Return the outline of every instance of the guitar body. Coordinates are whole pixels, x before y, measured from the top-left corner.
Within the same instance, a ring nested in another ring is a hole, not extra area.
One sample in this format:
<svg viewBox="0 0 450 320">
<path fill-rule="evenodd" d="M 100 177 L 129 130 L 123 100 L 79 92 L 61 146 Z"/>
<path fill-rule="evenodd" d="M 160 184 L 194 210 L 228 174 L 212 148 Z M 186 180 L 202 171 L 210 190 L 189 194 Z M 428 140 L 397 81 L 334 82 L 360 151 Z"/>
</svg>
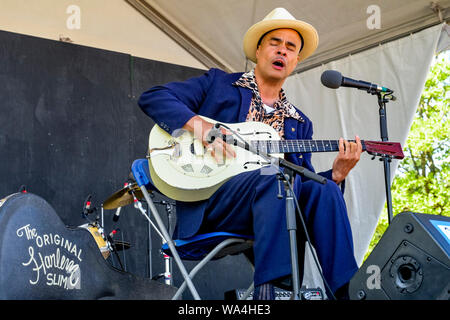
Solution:
<svg viewBox="0 0 450 320">
<path fill-rule="evenodd" d="M 256 170 L 269 163 L 263 158 L 242 148 L 234 147 L 236 158 L 226 158 L 222 163 L 218 163 L 211 154 L 193 134 L 184 130 L 172 136 L 155 124 L 149 135 L 149 169 L 153 183 L 158 190 L 170 198 L 181 201 L 191 202 L 207 199 L 224 183 L 233 176 L 244 172 Z M 270 126 L 260 122 L 247 122 L 234 124 L 222 123 L 237 132 L 248 142 L 255 140 L 280 140 L 279 134 Z M 212 119 L 201 117 L 210 123 L 217 123 Z M 280 157 L 284 154 L 270 154 L 275 157 Z"/>
</svg>

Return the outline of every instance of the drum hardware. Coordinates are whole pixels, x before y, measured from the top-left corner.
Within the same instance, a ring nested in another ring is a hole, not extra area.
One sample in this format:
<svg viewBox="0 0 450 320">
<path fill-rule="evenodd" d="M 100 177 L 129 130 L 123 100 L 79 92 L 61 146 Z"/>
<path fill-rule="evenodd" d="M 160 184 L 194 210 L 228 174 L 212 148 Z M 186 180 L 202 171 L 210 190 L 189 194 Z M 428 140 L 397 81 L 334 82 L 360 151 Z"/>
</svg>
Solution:
<svg viewBox="0 0 450 320">
<path fill-rule="evenodd" d="M 88 226 L 89 226 L 93 228 L 92 230 L 96 229 L 95 232 L 98 232 L 105 241 L 107 239 L 104 237 L 103 228 L 103 224 L 100 224 L 99 221 L 100 218 L 98 214 L 96 216 L 94 221 L 92 221 L 89 217 L 90 214 L 92 214 L 97 211 L 97 208 L 92 206 L 92 196 L 90 193 L 86 198 L 84 202 L 82 211 L 81 215 L 84 219 L 88 220 L 88 224 L 86 224 L 79 227 Z M 96 234 L 95 233 L 94 237 L 98 235 Z"/>
<path fill-rule="evenodd" d="M 83 218 L 89 221 L 89 223 L 99 226 L 100 226 L 98 222 L 100 218 L 98 214 L 96 215 L 95 222 L 89 219 L 89 215 L 94 213 L 97 212 L 97 208 L 92 206 L 92 200 L 91 202 L 92 196 L 90 193 L 85 200 L 83 205 L 82 214 L 81 213 L 82 217 Z M 103 226 L 103 224 L 100 225 Z"/>
<path fill-rule="evenodd" d="M 153 280 L 158 280 L 162 278 L 164 278 L 164 280 L 165 284 L 170 285 L 172 284 L 172 277 L 171 273 L 172 267 L 172 261 L 171 257 L 164 253 L 162 253 L 164 261 L 165 267 L 165 272 L 163 273 L 161 273 L 151 278 Z"/>
<path fill-rule="evenodd" d="M 125 271 L 125 269 L 118 253 L 118 249 L 114 240 L 113 237 L 116 233 L 120 231 L 120 229 L 118 228 L 113 230 L 112 230 L 107 237 L 108 242 L 112 249 L 119 263 L 122 270 Z"/>
<path fill-rule="evenodd" d="M 117 228 L 112 231 L 107 237 L 107 242 L 109 247 L 114 254 L 114 255 L 117 259 L 121 269 L 124 271 L 128 270 L 127 269 L 126 258 L 125 252 L 123 255 L 123 262 L 119 255 L 119 251 L 123 251 L 128 249 L 132 246 L 131 245 L 130 243 L 123 240 L 123 232 L 120 233 L 121 237 L 121 240 L 115 240 L 114 237 L 120 230 L 121 229 Z"/>
<path fill-rule="evenodd" d="M 124 241 L 123 240 L 123 234 L 121 234 L 122 238 L 122 240 L 114 240 L 113 242 L 115 247 L 117 251 L 121 251 L 126 250 L 130 248 L 131 248 L 131 246 L 130 242 Z"/>
<path fill-rule="evenodd" d="M 80 225 L 79 228 L 83 228 L 89 231 L 92 236 L 96 242 L 97 246 L 99 247 L 100 251 L 104 258 L 105 260 L 109 257 L 111 250 L 107 241 L 105 241 L 102 228 L 98 228 L 97 225 L 96 225 L 89 223 L 85 223 L 87 224 Z"/>
<path fill-rule="evenodd" d="M 123 251 L 128 249 L 132 246 L 131 245 L 129 242 L 125 242 L 123 239 L 123 231 L 121 234 L 121 240 L 114 240 L 114 247 L 117 252 L 119 251 Z M 123 253 L 123 257 L 125 269 L 127 268 L 126 259 L 126 255 L 127 254 Z"/>
<path fill-rule="evenodd" d="M 104 226 L 104 212 L 103 203 L 101 206 L 101 225 Z"/>
<path fill-rule="evenodd" d="M 85 200 L 83 207 L 82 213 L 82 217 L 86 217 L 90 214 L 96 211 L 96 207 L 92 208 L 92 204 L 91 200 L 92 196 L 90 193 Z"/>
<path fill-rule="evenodd" d="M 147 213 L 147 212 L 143 207 L 141 200 L 140 202 L 135 196 L 134 201 L 134 207 L 139 210 L 144 217 L 148 220 L 151 225 L 162 239 L 162 241 L 166 242 L 163 236 L 155 225 L 148 216 Z M 134 194 L 133 195 L 134 197 Z"/>
<path fill-rule="evenodd" d="M 124 187 L 113 194 L 102 204 L 102 218 L 103 216 L 103 209 L 111 210 L 112 209 L 116 209 L 115 213 L 113 217 L 113 221 L 117 221 L 121 208 L 133 203 L 135 208 L 146 218 L 149 223 L 148 226 L 148 236 L 149 242 L 148 246 L 149 274 L 149 278 L 154 280 L 164 277 L 164 282 L 169 285 L 172 285 L 172 258 L 161 252 L 164 256 L 165 272 L 152 277 L 152 251 L 151 232 L 152 228 L 155 230 L 161 239 L 163 245 L 166 241 L 165 238 L 151 219 L 143 205 L 143 201 L 145 202 L 143 194 L 136 182 L 130 177 L 127 182 L 124 183 Z M 118 251 L 130 248 L 128 243 L 111 240 L 114 233 L 110 234 L 106 239 L 110 245 L 111 249 L 119 260 L 119 262 L 123 268 L 122 264 L 117 254 Z M 174 205 L 169 202 L 163 200 L 161 201 L 154 201 L 155 204 L 159 204 L 164 206 L 168 217 L 169 232 L 172 232 L 171 228 L 172 214 L 172 206 Z M 154 193 L 151 193 L 151 197 L 154 198 Z"/>
<path fill-rule="evenodd" d="M 163 255 L 164 262 L 165 268 L 165 272 L 152 277 L 152 280 L 157 280 L 161 278 L 164 278 L 164 282 L 168 285 L 172 285 L 173 281 L 172 276 L 172 258 L 166 254 L 161 251 L 160 253 Z M 170 235 L 172 231 L 172 229 L 171 231 L 172 221 L 172 208 L 173 204 L 164 200 L 160 201 L 153 201 L 154 204 L 157 204 L 164 205 L 168 218 L 168 231 Z M 160 233 L 160 237 L 162 238 L 162 245 L 166 242 L 163 236 Z"/>
<path fill-rule="evenodd" d="M 113 252 L 117 258 L 119 262 L 121 269 L 125 271 L 124 267 L 120 258 L 117 252 L 128 249 L 131 247 L 129 243 L 123 241 L 123 233 L 122 236 L 122 241 L 114 240 L 113 236 L 120 230 L 118 229 L 113 230 L 109 235 L 105 236 L 105 232 L 103 226 L 103 204 L 101 207 L 101 223 L 99 222 L 100 216 L 97 214 L 93 222 L 89 217 L 89 215 L 97 212 L 97 207 L 93 206 L 92 201 L 92 196 L 90 193 L 85 200 L 83 205 L 82 216 L 89 222 L 78 227 L 80 227 L 88 230 L 94 238 L 104 258 L 106 259 L 110 257 L 111 252 Z"/>
<path fill-rule="evenodd" d="M 143 207 L 142 203 L 138 200 L 133 191 L 131 191 L 131 193 L 133 197 L 134 207 L 140 211 L 143 216 L 147 219 L 149 223 L 148 228 L 148 266 L 149 266 L 148 270 L 148 274 L 149 278 L 152 278 L 152 244 L 151 227 L 153 227 L 158 234 L 162 239 L 162 241 L 166 241 L 165 240 L 163 236 L 147 214 L 147 212 Z"/>
<path fill-rule="evenodd" d="M 151 231 L 151 227 L 153 227 L 160 237 L 163 244 L 167 242 L 166 240 L 157 227 L 156 227 L 147 213 L 147 210 L 144 209 L 141 201 L 135 196 L 134 191 L 131 191 L 132 196 L 133 194 L 134 207 L 139 210 L 144 217 L 148 220 L 149 224 L 149 248 L 148 252 L 149 266 L 149 278 L 155 280 L 164 277 L 165 284 L 172 285 L 172 258 L 168 256 L 161 252 L 164 256 L 165 268 L 165 272 L 152 277 L 152 254 Z M 168 215 L 169 221 L 169 231 L 170 229 L 171 215 L 172 209 L 172 205 L 165 201 L 155 202 L 153 203 L 165 205 L 166 211 Z"/>
</svg>

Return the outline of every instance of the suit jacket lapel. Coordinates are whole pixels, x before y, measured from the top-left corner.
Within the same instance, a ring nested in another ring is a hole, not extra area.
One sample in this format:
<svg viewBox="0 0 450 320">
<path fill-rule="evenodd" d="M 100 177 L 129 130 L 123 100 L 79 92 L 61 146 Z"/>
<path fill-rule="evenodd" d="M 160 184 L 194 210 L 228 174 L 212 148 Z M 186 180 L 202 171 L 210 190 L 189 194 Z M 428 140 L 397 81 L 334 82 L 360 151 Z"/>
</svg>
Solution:
<svg viewBox="0 0 450 320">
<path fill-rule="evenodd" d="M 249 109 L 252 97 L 252 92 L 249 88 L 238 87 L 239 91 L 241 95 L 241 105 L 239 111 L 239 116 L 238 121 L 241 122 L 245 122 Z"/>
</svg>

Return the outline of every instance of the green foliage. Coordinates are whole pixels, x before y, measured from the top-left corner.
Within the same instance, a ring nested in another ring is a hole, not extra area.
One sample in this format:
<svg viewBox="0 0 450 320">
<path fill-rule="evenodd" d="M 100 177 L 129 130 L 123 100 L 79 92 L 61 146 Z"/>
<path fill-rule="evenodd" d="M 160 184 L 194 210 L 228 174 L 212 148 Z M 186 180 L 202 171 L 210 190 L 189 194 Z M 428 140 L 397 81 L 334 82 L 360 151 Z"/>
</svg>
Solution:
<svg viewBox="0 0 450 320">
<path fill-rule="evenodd" d="M 448 51 L 437 56 L 433 63 L 426 81 L 411 129 L 404 148 L 405 158 L 400 162 L 391 188 L 393 211 L 394 215 L 401 212 L 408 211 L 439 215 L 450 216 L 450 105 L 450 52 Z M 380 218 L 365 258 L 368 256 L 388 227 L 387 210 L 386 205 Z"/>
</svg>

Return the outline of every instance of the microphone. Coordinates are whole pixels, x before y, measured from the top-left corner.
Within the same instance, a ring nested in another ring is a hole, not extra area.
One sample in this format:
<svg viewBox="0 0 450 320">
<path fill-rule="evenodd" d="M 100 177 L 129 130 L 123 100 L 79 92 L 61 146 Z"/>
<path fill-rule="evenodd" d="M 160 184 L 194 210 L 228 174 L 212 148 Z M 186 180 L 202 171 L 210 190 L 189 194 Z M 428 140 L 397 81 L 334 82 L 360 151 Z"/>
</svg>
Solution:
<svg viewBox="0 0 450 320">
<path fill-rule="evenodd" d="M 113 216 L 113 221 L 116 222 L 118 221 L 120 215 L 121 207 L 118 207 L 114 215 Z"/>
<path fill-rule="evenodd" d="M 340 87 L 339 86 L 356 88 L 360 90 L 364 90 L 370 93 L 380 92 L 393 93 L 393 90 L 385 87 L 379 86 L 376 84 L 360 80 L 356 80 L 342 76 L 340 72 L 333 70 L 327 70 L 322 73 L 321 77 L 321 81 L 323 85 L 329 88 L 336 89 Z"/>
<path fill-rule="evenodd" d="M 96 211 L 98 209 L 96 208 L 91 208 L 92 204 L 91 200 L 92 196 L 93 195 L 89 194 L 86 199 L 83 206 L 82 215 L 83 218 L 87 218 L 88 215 Z M 25 190 L 21 192 L 26 192 L 26 190 Z"/>
<path fill-rule="evenodd" d="M 116 233 L 120 231 L 120 229 L 118 228 L 116 229 L 111 231 L 107 237 L 107 238 L 111 243 L 113 239 L 113 237 Z"/>
</svg>

